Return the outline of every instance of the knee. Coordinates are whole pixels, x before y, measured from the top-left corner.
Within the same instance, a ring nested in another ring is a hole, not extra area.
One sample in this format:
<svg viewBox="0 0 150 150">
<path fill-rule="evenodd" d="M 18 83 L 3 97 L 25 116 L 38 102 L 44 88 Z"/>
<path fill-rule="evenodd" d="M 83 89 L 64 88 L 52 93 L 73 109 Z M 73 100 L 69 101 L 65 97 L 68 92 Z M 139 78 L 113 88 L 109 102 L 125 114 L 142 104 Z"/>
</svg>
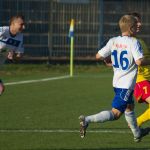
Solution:
<svg viewBox="0 0 150 150">
<path fill-rule="evenodd" d="M 128 104 L 126 110 L 124 111 L 129 112 L 130 112 L 134 110 L 134 104 Z"/>
<path fill-rule="evenodd" d="M 113 108 L 112 111 L 112 112 L 114 115 L 114 120 L 118 120 L 121 116 L 122 114 L 123 113 L 118 110 Z"/>
</svg>

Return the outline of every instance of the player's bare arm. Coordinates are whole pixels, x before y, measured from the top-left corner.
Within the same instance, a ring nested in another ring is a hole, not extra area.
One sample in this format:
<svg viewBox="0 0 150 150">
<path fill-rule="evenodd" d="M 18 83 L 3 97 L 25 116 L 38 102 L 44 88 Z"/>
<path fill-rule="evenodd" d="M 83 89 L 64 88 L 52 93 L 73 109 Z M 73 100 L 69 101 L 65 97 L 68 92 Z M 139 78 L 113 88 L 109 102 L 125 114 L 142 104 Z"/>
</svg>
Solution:
<svg viewBox="0 0 150 150">
<path fill-rule="evenodd" d="M 141 58 L 137 60 L 136 63 L 138 66 L 143 66 L 150 65 L 150 59 L 145 58 Z"/>
<path fill-rule="evenodd" d="M 99 60 L 104 60 L 104 56 L 103 58 L 98 52 L 96 55 L 96 59 Z"/>
</svg>

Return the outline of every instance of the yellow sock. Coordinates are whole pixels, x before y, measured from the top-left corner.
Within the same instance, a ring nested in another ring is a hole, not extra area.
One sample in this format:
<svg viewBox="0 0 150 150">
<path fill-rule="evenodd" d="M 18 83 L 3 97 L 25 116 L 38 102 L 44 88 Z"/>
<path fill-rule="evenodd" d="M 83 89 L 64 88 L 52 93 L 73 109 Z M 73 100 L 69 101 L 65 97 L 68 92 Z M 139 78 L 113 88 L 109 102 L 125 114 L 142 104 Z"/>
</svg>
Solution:
<svg viewBox="0 0 150 150">
<path fill-rule="evenodd" d="M 150 120 L 150 109 L 149 107 L 146 111 L 137 118 L 137 122 L 138 126 L 140 126 L 145 122 L 149 120 Z"/>
</svg>

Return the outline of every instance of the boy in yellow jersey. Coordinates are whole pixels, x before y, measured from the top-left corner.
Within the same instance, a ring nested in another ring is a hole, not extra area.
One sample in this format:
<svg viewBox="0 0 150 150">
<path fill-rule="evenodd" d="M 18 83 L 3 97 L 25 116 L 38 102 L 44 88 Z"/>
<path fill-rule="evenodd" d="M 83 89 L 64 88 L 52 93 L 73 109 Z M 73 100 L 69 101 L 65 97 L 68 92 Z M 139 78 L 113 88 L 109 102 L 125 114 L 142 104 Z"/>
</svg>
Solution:
<svg viewBox="0 0 150 150">
<path fill-rule="evenodd" d="M 137 119 L 138 126 L 140 126 L 145 122 L 149 120 L 150 120 L 150 66 L 138 66 L 138 71 L 136 83 L 134 90 L 134 96 L 137 102 L 140 103 L 145 103 L 149 105 L 149 107 L 144 113 L 140 115 Z M 139 39 L 138 39 L 141 45 L 144 52 L 144 55 L 145 57 L 150 54 L 150 51 L 149 51 L 147 46 L 143 40 Z M 130 14 L 130 15 L 134 16 L 137 20 L 138 21 L 137 32 L 139 32 L 141 27 L 141 18 L 140 14 L 139 14 L 135 12 Z"/>
</svg>

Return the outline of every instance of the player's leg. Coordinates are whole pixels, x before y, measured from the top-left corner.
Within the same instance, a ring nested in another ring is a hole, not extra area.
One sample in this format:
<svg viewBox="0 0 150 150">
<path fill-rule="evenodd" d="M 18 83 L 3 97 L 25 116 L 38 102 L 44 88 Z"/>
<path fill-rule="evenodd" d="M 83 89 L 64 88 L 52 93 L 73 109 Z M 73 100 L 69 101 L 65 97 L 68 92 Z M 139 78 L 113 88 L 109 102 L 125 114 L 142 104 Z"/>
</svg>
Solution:
<svg viewBox="0 0 150 150">
<path fill-rule="evenodd" d="M 139 126 L 140 126 L 147 121 L 150 120 L 150 96 L 147 98 L 145 98 L 145 102 L 149 104 L 149 108 L 142 114 L 137 118 L 138 127 Z M 143 93 L 143 95 L 144 95 L 144 94 Z"/>
<path fill-rule="evenodd" d="M 137 122 L 138 126 L 140 126 L 147 121 L 150 120 L 150 109 L 149 107 L 146 111 L 137 118 Z"/>
<path fill-rule="evenodd" d="M 141 82 L 140 82 L 136 84 L 134 91 L 134 95 L 137 102 L 138 101 L 140 103 L 144 103 L 144 102 L 148 104 L 150 104 L 150 82 L 146 80 Z M 148 109 L 144 112 L 144 113 L 140 115 L 137 119 L 138 126 L 140 126 L 145 122 L 149 120 L 150 120 L 150 108 Z"/>
<path fill-rule="evenodd" d="M 90 122 L 91 123 L 103 123 L 103 122 L 115 120 L 119 118 L 122 114 L 122 111 L 123 113 L 126 107 L 126 106 L 123 101 L 123 104 L 121 99 L 121 101 L 118 101 L 118 98 L 119 92 L 118 95 L 115 96 L 112 104 L 112 110 L 108 110 L 102 111 L 98 113 L 93 115 L 85 116 L 81 115 L 79 118 L 80 122 L 80 134 L 82 138 L 85 136 L 86 130 Z M 124 106 L 121 106 L 122 105 Z"/>
<path fill-rule="evenodd" d="M 0 95 L 2 95 L 3 91 L 4 93 L 5 88 L 3 83 L 1 79 L 0 80 Z"/>
<path fill-rule="evenodd" d="M 123 100 L 127 102 L 126 108 L 125 111 L 125 118 L 128 124 L 129 125 L 132 132 L 134 136 L 134 140 L 135 142 L 139 142 L 140 141 L 139 138 L 141 134 L 139 127 L 137 125 L 136 116 L 135 118 L 134 109 L 134 102 L 132 97 L 133 93 L 133 90 L 123 90 L 125 91 L 121 93 L 121 96 Z"/>
<path fill-rule="evenodd" d="M 98 122 L 102 123 L 108 121 L 116 120 L 120 118 L 120 117 L 124 112 L 127 106 L 127 105 L 126 101 L 123 101 L 121 96 L 120 98 L 120 92 L 124 93 L 122 91 L 122 89 L 119 89 L 115 88 L 115 94 L 116 94 L 113 100 L 112 105 L 112 110 L 108 110 L 102 111 L 96 114 L 85 117 L 85 121 L 88 123 L 94 122 Z"/>
<path fill-rule="evenodd" d="M 102 123 L 107 121 L 111 121 L 115 119 L 113 112 L 110 110 L 105 110 L 107 111 L 102 111 L 96 114 L 87 116 L 82 115 L 79 117 L 80 123 L 80 134 L 81 138 L 85 137 L 87 126 L 88 128 L 89 123 Z"/>
<path fill-rule="evenodd" d="M 87 123 L 95 122 L 99 122 L 102 123 L 108 121 L 114 120 L 114 115 L 112 111 L 110 110 L 104 110 L 106 111 L 102 111 L 96 114 L 92 115 L 86 117 L 85 120 Z"/>
<path fill-rule="evenodd" d="M 125 118 L 127 122 L 127 123 L 129 126 L 134 136 L 134 140 L 135 142 L 139 142 L 141 139 L 141 134 L 140 129 L 137 125 L 137 121 L 133 110 L 132 108 L 133 108 L 132 104 L 129 104 L 125 112 Z"/>
</svg>

